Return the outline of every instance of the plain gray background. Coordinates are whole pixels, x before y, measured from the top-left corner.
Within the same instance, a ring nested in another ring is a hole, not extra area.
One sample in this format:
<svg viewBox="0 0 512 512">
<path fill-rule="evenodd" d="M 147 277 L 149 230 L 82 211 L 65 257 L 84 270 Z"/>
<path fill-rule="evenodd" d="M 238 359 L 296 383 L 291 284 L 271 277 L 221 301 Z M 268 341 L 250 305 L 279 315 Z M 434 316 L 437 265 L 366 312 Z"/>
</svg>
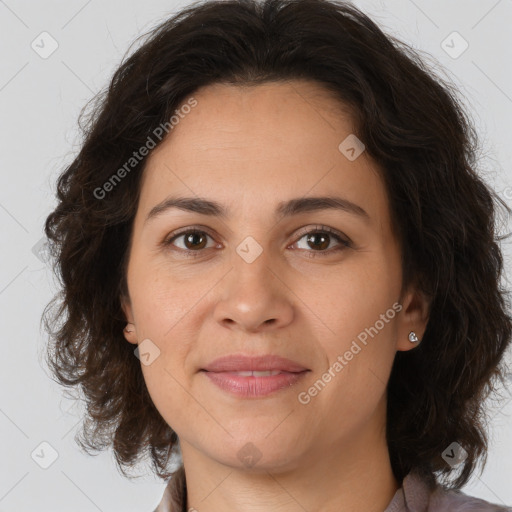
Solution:
<svg viewBox="0 0 512 512">
<path fill-rule="evenodd" d="M 87 100 L 105 86 L 131 41 L 186 4 L 168 1 L 88 0 L 56 1 L 0 0 L 0 120 L 1 161 L 0 220 L 2 243 L 0 274 L 0 311 L 3 353 L 1 376 L 0 424 L 1 432 L 0 512 L 38 510 L 42 512 L 152 511 L 160 499 L 165 485 L 150 475 L 130 482 L 119 475 L 110 451 L 91 457 L 80 452 L 73 439 L 80 422 L 81 408 L 63 396 L 63 391 L 50 378 L 42 357 L 46 337 L 39 327 L 41 312 L 58 288 L 38 251 L 43 241 L 43 221 L 54 205 L 54 183 L 61 169 L 73 160 L 78 148 L 77 116 Z M 511 144 L 512 86 L 511 75 L 512 49 L 512 0 L 431 1 L 421 0 L 372 1 L 354 1 L 384 29 L 429 54 L 444 67 L 459 88 L 486 146 L 481 165 L 485 178 L 508 203 L 512 203 Z M 491 404 L 492 414 L 488 463 L 481 477 L 474 476 L 463 492 L 497 503 L 512 504 L 512 393 L 503 389 L 503 402 Z M 507 271 L 510 275 L 511 243 L 504 244 Z M 49 57 L 40 53 L 51 50 L 51 43 L 59 46 Z M 510 232 L 512 226 L 503 224 L 502 233 Z"/>
</svg>

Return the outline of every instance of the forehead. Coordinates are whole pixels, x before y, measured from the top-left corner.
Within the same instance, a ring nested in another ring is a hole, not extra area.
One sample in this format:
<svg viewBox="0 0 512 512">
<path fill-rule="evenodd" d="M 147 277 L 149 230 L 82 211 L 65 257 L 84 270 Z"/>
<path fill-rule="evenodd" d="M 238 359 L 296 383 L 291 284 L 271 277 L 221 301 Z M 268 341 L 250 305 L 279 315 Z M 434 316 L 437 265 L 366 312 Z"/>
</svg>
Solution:
<svg viewBox="0 0 512 512">
<path fill-rule="evenodd" d="M 267 83 L 255 86 L 242 86 L 215 84 L 197 90 L 192 96 L 198 103 L 182 116 L 163 141 L 149 156 L 144 171 L 139 209 L 140 213 L 148 213 L 152 206 L 170 194 L 191 196 L 210 197 L 224 204 L 235 214 L 245 214 L 247 210 L 255 208 L 261 211 L 282 200 L 309 195 L 342 195 L 359 204 L 381 222 L 387 221 L 387 201 L 384 187 L 375 163 L 364 152 L 354 160 L 350 160 L 340 149 L 340 144 L 353 134 L 354 129 L 350 110 L 319 84 L 305 81 Z"/>
</svg>

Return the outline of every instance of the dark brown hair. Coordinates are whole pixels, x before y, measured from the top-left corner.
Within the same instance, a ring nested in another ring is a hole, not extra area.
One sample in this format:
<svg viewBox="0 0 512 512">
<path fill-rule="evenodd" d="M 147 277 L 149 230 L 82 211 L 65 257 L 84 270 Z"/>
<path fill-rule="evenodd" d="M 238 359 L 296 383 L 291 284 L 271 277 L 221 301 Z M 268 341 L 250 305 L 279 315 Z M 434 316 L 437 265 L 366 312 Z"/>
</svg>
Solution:
<svg viewBox="0 0 512 512">
<path fill-rule="evenodd" d="M 121 295 L 127 296 L 126 269 L 132 225 L 137 206 L 145 158 L 99 199 L 97 193 L 162 124 L 167 123 L 178 107 L 200 87 L 215 83 L 246 85 L 302 79 L 317 81 L 354 112 L 354 132 L 380 167 L 390 203 L 393 225 L 402 246 L 403 288 L 415 282 L 431 300 L 430 317 L 423 340 L 414 351 L 397 352 L 388 385 L 387 438 L 393 471 L 399 482 L 413 468 L 432 479 L 454 476 L 455 470 L 442 459 L 442 452 L 455 440 L 469 453 L 452 488 L 460 488 L 470 477 L 480 458 L 486 458 L 487 446 L 485 399 L 505 375 L 504 353 L 511 340 L 512 318 L 507 314 L 508 298 L 500 283 L 503 261 L 496 229 L 497 205 L 511 211 L 476 173 L 479 142 L 469 116 L 462 107 L 454 86 L 434 74 L 418 51 L 384 33 L 368 17 L 350 4 L 325 0 L 220 0 L 194 3 L 144 35 L 144 43 L 118 67 L 108 87 L 95 97 L 88 114 L 82 111 L 79 121 L 83 136 L 80 152 L 58 179 L 58 204 L 46 219 L 45 230 L 63 290 L 46 308 L 43 316 L 52 341 L 46 357 L 59 383 L 81 390 L 88 408 L 79 443 L 86 449 L 99 450 L 112 445 L 121 472 L 149 452 L 154 469 L 160 478 L 169 479 L 168 463 L 177 452 L 178 438 L 153 405 L 132 347 L 122 336 L 126 320 L 121 309 Z"/>
</svg>

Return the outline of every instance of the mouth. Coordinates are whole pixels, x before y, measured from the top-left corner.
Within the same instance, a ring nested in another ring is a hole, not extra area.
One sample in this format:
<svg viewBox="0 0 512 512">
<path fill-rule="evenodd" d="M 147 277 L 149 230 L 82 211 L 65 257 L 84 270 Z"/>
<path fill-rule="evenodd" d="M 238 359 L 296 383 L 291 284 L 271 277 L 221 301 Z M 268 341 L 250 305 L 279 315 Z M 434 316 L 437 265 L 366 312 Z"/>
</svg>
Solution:
<svg viewBox="0 0 512 512">
<path fill-rule="evenodd" d="M 209 381 L 225 392 L 243 398 L 254 398 L 267 396 L 290 388 L 298 383 L 310 370 L 299 372 L 263 371 L 219 372 L 211 372 L 204 370 L 202 371 L 209 379 Z"/>
<path fill-rule="evenodd" d="M 273 355 L 267 355 L 255 357 L 233 355 L 217 359 L 200 370 L 211 382 L 223 391 L 231 395 L 246 398 L 256 398 L 268 396 L 290 388 L 298 383 L 311 370 L 292 360 Z"/>
</svg>

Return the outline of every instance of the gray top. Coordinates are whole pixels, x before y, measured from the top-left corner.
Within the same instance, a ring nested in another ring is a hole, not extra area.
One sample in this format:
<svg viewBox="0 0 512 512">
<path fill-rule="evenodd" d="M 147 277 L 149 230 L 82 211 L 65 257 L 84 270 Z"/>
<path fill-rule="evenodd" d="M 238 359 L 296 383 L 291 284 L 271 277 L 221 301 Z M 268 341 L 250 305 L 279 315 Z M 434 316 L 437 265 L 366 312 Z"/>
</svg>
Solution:
<svg viewBox="0 0 512 512">
<path fill-rule="evenodd" d="M 389 504 L 383 512 L 512 512 L 512 507 L 488 502 L 478 498 L 466 495 L 462 491 L 448 490 L 438 484 L 433 487 L 415 472 L 411 472 L 403 479 L 402 486 L 395 493 Z M 187 512 L 185 500 L 186 494 L 186 483 L 183 465 L 181 466 L 166 487 L 160 503 L 153 512 Z"/>
</svg>

